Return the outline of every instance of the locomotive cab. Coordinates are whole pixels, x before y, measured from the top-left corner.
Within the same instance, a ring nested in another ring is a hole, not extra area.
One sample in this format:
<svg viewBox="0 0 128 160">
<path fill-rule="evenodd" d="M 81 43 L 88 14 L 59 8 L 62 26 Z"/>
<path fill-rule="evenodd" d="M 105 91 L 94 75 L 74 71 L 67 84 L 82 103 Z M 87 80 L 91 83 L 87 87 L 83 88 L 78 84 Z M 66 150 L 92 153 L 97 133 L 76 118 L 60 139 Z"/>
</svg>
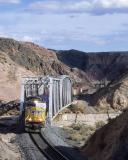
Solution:
<svg viewBox="0 0 128 160">
<path fill-rule="evenodd" d="M 25 127 L 25 131 L 29 132 L 30 131 L 37 132 L 35 131 L 40 131 L 42 127 L 43 128 L 45 126 L 46 112 L 46 104 L 44 101 L 43 103 L 40 97 L 30 97 L 26 100 L 24 108 Z"/>
</svg>

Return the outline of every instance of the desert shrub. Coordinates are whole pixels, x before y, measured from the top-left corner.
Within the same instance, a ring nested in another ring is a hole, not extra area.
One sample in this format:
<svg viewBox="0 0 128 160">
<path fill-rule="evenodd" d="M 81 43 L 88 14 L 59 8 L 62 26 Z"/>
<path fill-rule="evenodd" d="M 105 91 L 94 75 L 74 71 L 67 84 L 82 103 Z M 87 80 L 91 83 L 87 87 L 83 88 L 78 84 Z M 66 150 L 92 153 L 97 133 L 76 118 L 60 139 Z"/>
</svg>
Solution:
<svg viewBox="0 0 128 160">
<path fill-rule="evenodd" d="M 71 110 L 69 108 L 65 108 L 62 112 L 62 114 L 71 113 Z"/>
<path fill-rule="evenodd" d="M 99 121 L 95 123 L 96 128 L 98 129 L 105 125 L 105 122 L 101 121 Z"/>
<path fill-rule="evenodd" d="M 67 135 L 68 140 L 74 145 L 75 141 L 76 142 L 76 146 L 79 145 L 77 146 L 81 146 L 87 142 L 90 137 L 95 131 L 97 129 L 96 126 L 87 125 L 78 123 L 78 124 L 75 123 L 70 126 L 64 128 L 65 131 Z"/>
<path fill-rule="evenodd" d="M 71 125 L 71 128 L 73 128 L 73 130 L 79 130 L 77 131 L 81 130 L 82 126 L 82 124 L 76 123 L 78 124 L 74 123 Z"/>
<path fill-rule="evenodd" d="M 74 134 L 74 132 L 73 128 L 69 127 L 65 127 L 64 129 L 67 133 L 72 134 Z"/>
<path fill-rule="evenodd" d="M 85 113 L 85 107 L 81 105 L 77 105 L 73 104 L 69 106 L 68 109 L 73 113 Z"/>
<path fill-rule="evenodd" d="M 83 140 L 83 136 L 79 133 L 74 133 L 76 134 L 72 134 L 67 138 L 74 141 L 79 141 Z"/>
<path fill-rule="evenodd" d="M 95 131 L 96 129 L 96 127 L 94 126 L 89 125 L 85 125 L 83 129 L 85 130 L 85 132 L 91 131 Z"/>
</svg>

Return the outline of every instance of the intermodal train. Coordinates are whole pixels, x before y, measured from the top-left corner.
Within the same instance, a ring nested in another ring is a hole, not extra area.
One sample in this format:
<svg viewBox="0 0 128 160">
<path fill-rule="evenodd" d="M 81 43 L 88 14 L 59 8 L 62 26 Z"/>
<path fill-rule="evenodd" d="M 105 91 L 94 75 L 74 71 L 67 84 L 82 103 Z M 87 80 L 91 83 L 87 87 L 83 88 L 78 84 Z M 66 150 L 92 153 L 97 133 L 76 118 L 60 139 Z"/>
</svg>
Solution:
<svg viewBox="0 0 128 160">
<path fill-rule="evenodd" d="M 22 116 L 24 120 L 24 127 L 25 131 L 30 132 L 40 132 L 41 128 L 44 128 L 45 124 L 46 117 L 47 113 L 47 109 L 46 102 L 43 102 L 41 98 L 39 97 L 28 97 L 25 102 L 24 105 L 24 109 L 23 116 Z"/>
</svg>

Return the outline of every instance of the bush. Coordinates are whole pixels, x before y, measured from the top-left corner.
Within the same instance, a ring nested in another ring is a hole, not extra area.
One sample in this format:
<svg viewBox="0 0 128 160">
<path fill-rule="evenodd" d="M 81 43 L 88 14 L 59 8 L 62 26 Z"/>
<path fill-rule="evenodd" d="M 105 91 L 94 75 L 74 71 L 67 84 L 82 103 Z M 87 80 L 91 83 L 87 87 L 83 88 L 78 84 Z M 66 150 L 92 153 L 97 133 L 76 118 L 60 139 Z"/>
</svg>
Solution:
<svg viewBox="0 0 128 160">
<path fill-rule="evenodd" d="M 68 135 L 68 139 L 77 143 L 79 142 L 80 145 L 86 142 L 93 133 L 95 132 L 96 128 L 95 126 L 91 126 L 82 124 L 73 124 L 69 127 L 65 127 L 66 134 Z"/>
<path fill-rule="evenodd" d="M 79 133 L 75 133 L 75 134 L 70 135 L 68 139 L 75 141 L 79 141 L 83 140 L 83 136 Z"/>
<path fill-rule="evenodd" d="M 105 125 L 105 122 L 101 121 L 99 121 L 95 123 L 96 128 L 98 129 Z"/>
<path fill-rule="evenodd" d="M 73 113 L 85 113 L 85 107 L 81 105 L 75 105 L 73 104 L 67 108 Z"/>
<path fill-rule="evenodd" d="M 71 127 L 75 130 L 81 130 L 82 126 L 81 124 L 73 124 Z"/>
</svg>

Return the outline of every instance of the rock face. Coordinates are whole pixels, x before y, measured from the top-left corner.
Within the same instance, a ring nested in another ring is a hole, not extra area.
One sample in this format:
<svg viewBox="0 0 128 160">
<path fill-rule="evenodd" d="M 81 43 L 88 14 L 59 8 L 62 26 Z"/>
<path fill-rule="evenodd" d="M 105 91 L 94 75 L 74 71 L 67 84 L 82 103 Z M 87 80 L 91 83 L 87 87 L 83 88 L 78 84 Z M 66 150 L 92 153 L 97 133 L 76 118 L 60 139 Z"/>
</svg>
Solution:
<svg viewBox="0 0 128 160">
<path fill-rule="evenodd" d="M 101 89 L 92 95 L 92 99 L 93 105 L 97 107 L 98 108 L 103 109 L 107 109 L 111 108 L 115 110 L 123 110 L 127 108 L 128 106 L 128 75 L 126 72 L 124 75 L 118 78 L 114 81 L 109 84 L 109 85 L 104 88 Z"/>
<path fill-rule="evenodd" d="M 81 71 L 77 70 L 74 71 L 69 67 L 62 62 L 57 59 L 56 53 L 50 50 L 40 47 L 37 45 L 33 43 L 26 42 L 19 42 L 12 39 L 2 38 L 0 38 L 0 73 L 1 71 L 0 78 L 0 91 L 1 89 L 0 96 L 0 100 L 5 100 L 10 101 L 15 99 L 19 99 L 20 95 L 20 88 L 21 78 L 25 76 L 44 75 L 69 75 L 72 79 L 80 81 L 84 81 L 88 83 L 85 73 Z"/>
<path fill-rule="evenodd" d="M 121 110 L 125 109 L 128 105 L 128 96 L 127 92 L 128 88 L 128 76 L 127 72 L 128 68 L 128 52 L 118 52 L 90 53 L 86 53 L 78 51 L 72 50 L 68 51 L 61 51 L 57 52 L 58 59 L 66 64 L 72 68 L 76 68 L 80 70 L 85 73 L 89 80 L 94 84 L 103 84 L 104 88 L 99 89 L 92 97 L 91 95 L 90 103 L 91 105 L 96 106 L 97 110 L 104 110 L 108 109 L 115 110 Z"/>
<path fill-rule="evenodd" d="M 128 111 L 125 112 L 120 115 L 120 116 L 115 119 L 111 120 L 108 124 L 104 126 L 100 129 L 96 131 L 88 141 L 87 143 L 82 149 L 83 154 L 84 154 L 89 157 L 89 160 L 127 160 L 128 158 L 128 133 Z"/>
<path fill-rule="evenodd" d="M 62 70 L 66 75 L 66 70 L 64 70 L 62 66 L 59 67 L 57 66 L 61 65 L 58 63 L 60 62 L 56 63 L 56 67 L 52 67 L 55 65 L 56 55 L 55 53 L 46 49 L 40 47 L 32 43 L 25 43 L 16 41 L 12 39 L 0 38 L 0 73 L 1 71 L 0 78 L 0 91 L 1 89 L 0 95 L 0 99 L 10 101 L 10 100 L 19 99 L 20 95 L 20 88 L 21 78 L 24 76 L 33 76 L 38 74 L 42 74 L 44 75 L 48 73 L 58 73 Z M 58 70 L 57 67 L 60 68 Z M 57 70 L 58 72 L 55 71 Z"/>
<path fill-rule="evenodd" d="M 39 47 L 39 46 L 32 43 L 26 43 L 20 42 L 10 39 L 2 39 L 4 38 L 0 39 L 0 51 L 4 52 L 10 59 L 18 65 L 19 65 L 25 68 L 26 69 L 36 73 L 37 74 L 42 74 L 44 75 L 48 73 L 48 72 L 51 73 L 55 74 L 55 72 L 61 73 L 62 72 L 66 72 L 57 60 L 56 55 L 55 53 L 44 48 Z"/>
<path fill-rule="evenodd" d="M 33 76 L 34 74 L 30 71 L 23 67 L 17 64 L 12 60 L 11 59 L 5 52 L 0 51 L 0 100 L 5 100 L 10 101 L 16 99 L 18 99 L 20 95 L 20 85 L 21 77 L 24 76 L 29 76 L 27 75 Z"/>
</svg>

